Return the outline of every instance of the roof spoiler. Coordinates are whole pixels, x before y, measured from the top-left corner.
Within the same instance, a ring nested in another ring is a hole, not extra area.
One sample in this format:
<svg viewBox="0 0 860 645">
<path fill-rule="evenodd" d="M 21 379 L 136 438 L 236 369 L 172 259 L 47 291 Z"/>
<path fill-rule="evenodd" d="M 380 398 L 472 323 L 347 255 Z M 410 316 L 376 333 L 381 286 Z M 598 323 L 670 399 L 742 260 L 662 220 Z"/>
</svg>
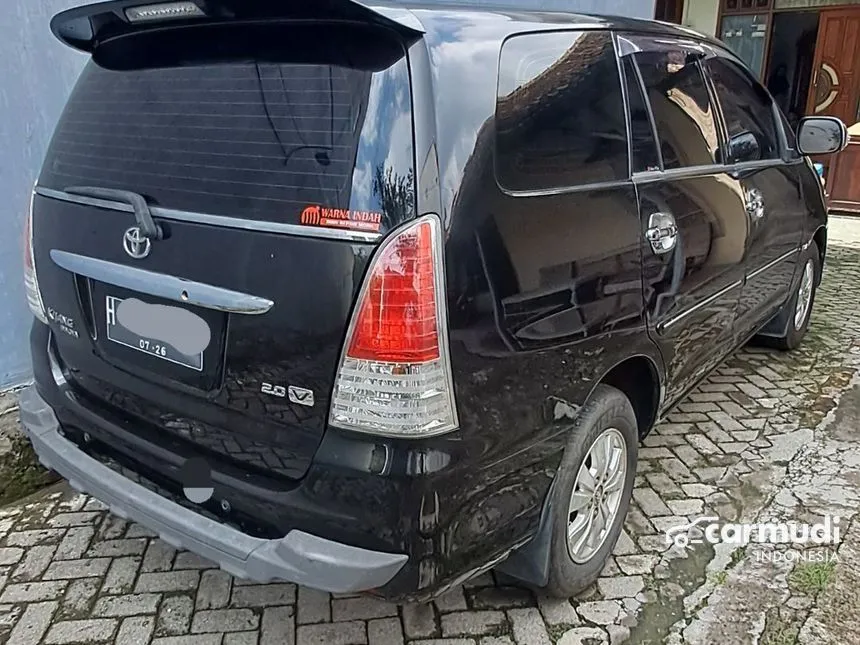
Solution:
<svg viewBox="0 0 860 645">
<path fill-rule="evenodd" d="M 53 33 L 63 44 L 91 54 L 102 43 L 110 39 L 161 28 L 223 23 L 234 21 L 256 21 L 270 19 L 343 19 L 374 23 L 393 29 L 407 37 L 417 37 L 424 33 L 423 25 L 412 12 L 400 6 L 375 2 L 371 5 L 357 0 L 316 0 L 312 2 L 281 0 L 167 0 L 163 1 L 129 0 L 113 0 L 66 10 L 54 16 L 50 24 Z"/>
</svg>

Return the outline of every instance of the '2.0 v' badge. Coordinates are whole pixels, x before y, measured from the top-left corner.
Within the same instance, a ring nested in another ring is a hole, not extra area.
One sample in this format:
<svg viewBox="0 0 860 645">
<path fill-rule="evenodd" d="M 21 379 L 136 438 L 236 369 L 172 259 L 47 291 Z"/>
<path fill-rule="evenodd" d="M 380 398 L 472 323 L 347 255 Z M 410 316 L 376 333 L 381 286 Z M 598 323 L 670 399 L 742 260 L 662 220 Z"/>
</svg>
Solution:
<svg viewBox="0 0 860 645">
<path fill-rule="evenodd" d="M 315 400 L 313 390 L 291 385 L 286 388 L 282 386 L 274 385 L 267 383 L 262 383 L 261 392 L 279 397 L 287 397 L 293 403 L 309 407 L 313 407 Z"/>
</svg>

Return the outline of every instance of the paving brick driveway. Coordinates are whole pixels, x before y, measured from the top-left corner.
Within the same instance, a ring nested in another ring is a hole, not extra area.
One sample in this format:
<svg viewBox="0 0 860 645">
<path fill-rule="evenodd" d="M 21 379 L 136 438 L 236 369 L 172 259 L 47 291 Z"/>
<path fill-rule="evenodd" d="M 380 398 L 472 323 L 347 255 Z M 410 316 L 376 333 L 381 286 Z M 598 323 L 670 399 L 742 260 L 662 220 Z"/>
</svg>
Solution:
<svg viewBox="0 0 860 645">
<path fill-rule="evenodd" d="M 522 645 L 684 642 L 680 632 L 719 585 L 719 575 L 732 565 L 730 557 L 716 558 L 712 547 L 681 554 L 665 548 L 663 530 L 707 512 L 728 520 L 754 516 L 765 505 L 778 469 L 790 463 L 816 426 L 833 407 L 859 366 L 860 330 L 860 222 L 836 221 L 824 287 L 819 293 L 810 336 L 800 351 L 790 354 L 749 347 L 720 368 L 647 438 L 641 449 L 634 499 L 621 540 L 597 585 L 578 598 L 566 602 L 541 598 L 486 574 L 429 605 L 398 606 L 363 597 L 335 596 L 288 584 L 254 585 L 238 581 L 187 552 L 177 552 L 139 527 L 107 514 L 98 502 L 60 489 L 35 501 L 0 510 L 0 639 L 13 645 L 80 643 L 179 645 L 325 644 Z"/>
</svg>

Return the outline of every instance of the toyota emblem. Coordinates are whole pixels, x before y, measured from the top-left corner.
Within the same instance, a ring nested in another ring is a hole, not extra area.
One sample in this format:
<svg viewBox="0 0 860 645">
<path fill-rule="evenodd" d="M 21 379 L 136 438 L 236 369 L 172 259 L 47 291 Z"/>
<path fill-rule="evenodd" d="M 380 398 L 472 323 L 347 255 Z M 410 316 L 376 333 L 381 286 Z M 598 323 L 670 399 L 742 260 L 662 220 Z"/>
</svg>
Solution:
<svg viewBox="0 0 860 645">
<path fill-rule="evenodd" d="M 123 239 L 123 248 L 129 256 L 135 259 L 142 259 L 147 257 L 151 250 L 151 240 L 143 234 L 139 227 L 131 227 L 125 231 Z"/>
</svg>

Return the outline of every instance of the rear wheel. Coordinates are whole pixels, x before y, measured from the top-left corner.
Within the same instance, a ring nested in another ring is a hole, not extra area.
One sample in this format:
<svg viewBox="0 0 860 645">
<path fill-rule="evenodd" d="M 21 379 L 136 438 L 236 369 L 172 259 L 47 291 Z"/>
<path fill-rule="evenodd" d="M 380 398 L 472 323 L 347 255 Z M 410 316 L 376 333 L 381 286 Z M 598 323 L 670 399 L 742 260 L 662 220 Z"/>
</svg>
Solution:
<svg viewBox="0 0 860 645">
<path fill-rule="evenodd" d="M 791 350 L 799 346 L 808 329 L 816 291 L 820 276 L 820 263 L 817 245 L 812 241 L 801 258 L 800 278 L 791 299 L 786 306 L 788 310 L 788 321 L 785 333 L 781 336 L 768 339 L 770 344 L 780 349 Z"/>
<path fill-rule="evenodd" d="M 578 593 L 594 582 L 602 570 L 620 534 L 631 497 L 637 461 L 638 433 L 634 411 L 628 399 L 620 390 L 600 384 L 580 412 L 558 471 L 552 495 L 553 533 L 551 542 L 549 580 L 544 592 L 557 597 L 569 597 Z"/>
</svg>

